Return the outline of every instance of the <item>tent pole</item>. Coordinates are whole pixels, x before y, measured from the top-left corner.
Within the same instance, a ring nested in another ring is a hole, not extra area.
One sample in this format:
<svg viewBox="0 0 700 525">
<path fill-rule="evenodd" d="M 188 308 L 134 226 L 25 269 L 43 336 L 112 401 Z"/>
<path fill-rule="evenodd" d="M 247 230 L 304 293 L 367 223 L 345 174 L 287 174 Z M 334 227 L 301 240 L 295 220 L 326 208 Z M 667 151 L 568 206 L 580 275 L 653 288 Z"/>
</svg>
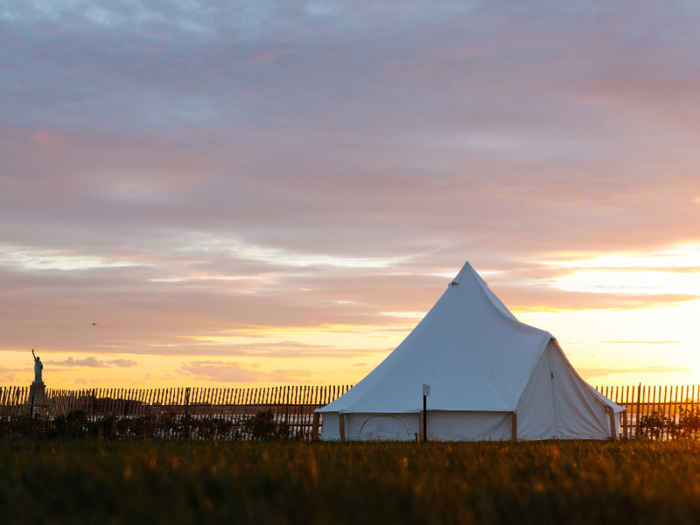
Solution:
<svg viewBox="0 0 700 525">
<path fill-rule="evenodd" d="M 424 414 L 421 410 L 421 412 L 419 412 L 419 432 L 418 439 L 419 443 L 422 443 L 425 439 L 423 432 L 423 422 Z"/>
<path fill-rule="evenodd" d="M 339 415 L 339 424 L 340 438 L 341 442 L 342 442 L 346 441 L 345 430 L 345 414 L 341 413 Z"/>
<path fill-rule="evenodd" d="M 512 441 L 517 442 L 518 438 L 517 431 L 517 412 L 513 411 L 511 416 L 512 422 Z"/>
<path fill-rule="evenodd" d="M 423 426 L 423 438 L 427 441 L 427 408 L 427 397 L 424 393 L 423 398 L 423 422 L 422 420 Z"/>
</svg>

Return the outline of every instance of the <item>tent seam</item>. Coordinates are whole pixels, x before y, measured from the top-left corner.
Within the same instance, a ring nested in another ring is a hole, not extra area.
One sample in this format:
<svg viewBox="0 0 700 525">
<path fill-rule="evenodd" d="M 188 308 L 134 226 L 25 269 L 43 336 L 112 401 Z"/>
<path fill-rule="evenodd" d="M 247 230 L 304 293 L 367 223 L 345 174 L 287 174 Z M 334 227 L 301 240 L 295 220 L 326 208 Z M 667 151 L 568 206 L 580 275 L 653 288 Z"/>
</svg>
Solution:
<svg viewBox="0 0 700 525">
<path fill-rule="evenodd" d="M 554 339 L 551 334 L 545 331 L 545 336 L 544 340 L 536 357 L 531 364 L 528 374 L 525 376 L 524 383 L 519 390 L 518 395 L 518 401 L 516 404 L 516 410 L 520 400 L 535 369 L 538 363 L 546 349 L 547 346 L 552 339 Z M 551 363 L 550 366 L 551 369 Z"/>
<path fill-rule="evenodd" d="M 450 308 L 450 318 L 444 331 L 442 335 L 442 338 L 440 342 L 440 348 L 442 348 L 444 344 L 445 339 L 454 320 L 455 312 L 455 308 Z M 435 368 L 439 370 L 439 365 L 441 364 L 445 357 L 444 353 L 442 354 Z M 452 293 L 452 302 L 454 302 L 457 293 L 459 293 L 459 290 L 455 290 L 455 293 Z"/>
<path fill-rule="evenodd" d="M 555 344 L 564 357 L 566 362 L 569 367 L 574 373 L 578 379 L 582 381 L 588 388 L 588 392 L 598 401 L 614 410 L 615 407 L 619 407 L 623 409 L 619 412 L 626 410 L 626 408 L 622 407 L 609 399 L 605 398 L 609 403 L 605 402 L 598 394 L 588 382 L 582 379 L 576 370 L 571 364 L 563 350 L 559 345 L 556 338 L 551 338 L 554 340 Z"/>
<path fill-rule="evenodd" d="M 557 438 L 560 438 L 560 430 L 556 397 L 555 395 L 553 378 L 550 375 L 550 390 L 552 398 L 552 407 L 555 427 L 555 431 Z M 551 357 L 550 353 L 547 353 L 547 358 L 549 369 L 550 374 L 552 374 L 552 368 Z M 546 353 L 546 346 L 545 351 Z"/>
<path fill-rule="evenodd" d="M 474 301 L 471 284 L 471 278 L 472 276 L 470 272 L 468 275 L 469 299 L 469 303 L 471 306 L 475 320 L 479 330 L 479 333 L 483 347 L 486 351 L 486 355 L 488 360 L 489 365 L 492 365 L 491 356 L 485 343 L 486 339 L 483 330 Z M 500 390 L 500 388 L 497 388 L 503 399 L 508 405 L 507 401 Z M 499 314 L 503 315 L 502 312 L 499 311 Z M 490 370 L 494 367 L 489 366 Z M 497 312 L 499 310 L 496 308 Z"/>
</svg>

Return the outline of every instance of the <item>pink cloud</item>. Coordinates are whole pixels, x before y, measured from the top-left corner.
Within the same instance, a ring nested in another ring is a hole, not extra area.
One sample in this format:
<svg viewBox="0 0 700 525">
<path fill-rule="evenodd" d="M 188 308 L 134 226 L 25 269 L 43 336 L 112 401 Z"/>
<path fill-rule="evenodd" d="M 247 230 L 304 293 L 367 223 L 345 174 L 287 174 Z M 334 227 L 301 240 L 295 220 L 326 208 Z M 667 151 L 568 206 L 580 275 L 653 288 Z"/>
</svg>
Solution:
<svg viewBox="0 0 700 525">
<path fill-rule="evenodd" d="M 310 13 L 306 4 L 271 5 L 243 15 L 236 3 L 200 7 L 104 4 L 104 26 L 73 5 L 56 5 L 61 30 L 45 12 L 30 5 L 4 21 L 8 43 L 0 51 L 7 80 L 0 88 L 3 127 L 0 131 L 0 322 L 3 349 L 40 348 L 91 355 L 97 363 L 117 365 L 111 354 L 174 355 L 199 357 L 346 358 L 389 351 L 381 341 L 370 350 L 288 342 L 212 345 L 195 338 L 271 328 L 379 327 L 400 335 L 411 328 L 385 312 L 427 312 L 450 278 L 467 259 L 482 271 L 511 310 L 635 309 L 694 300 L 694 294 L 643 295 L 566 292 L 550 286 L 563 270 L 535 264 L 554 255 L 575 254 L 585 258 L 614 251 L 652 251 L 698 240 L 698 42 L 699 8 L 674 4 L 613 5 L 595 1 L 571 8 L 548 3 L 523 9 L 504 2 L 420 4 L 333 5 L 322 15 Z M 260 380 L 256 370 L 231 366 L 222 377 Z M 215 377 L 215 365 L 198 365 L 201 377 Z M 279 377 L 296 377 L 281 364 Z"/>
<path fill-rule="evenodd" d="M 56 136 L 50 131 L 45 129 L 43 130 L 36 130 L 31 134 L 31 138 L 34 144 L 38 147 L 42 149 L 52 148 L 57 145 L 58 141 Z"/>
<path fill-rule="evenodd" d="M 284 47 L 275 47 L 277 48 L 266 49 L 255 53 L 249 56 L 247 60 L 250 64 L 263 63 L 268 64 L 273 62 L 279 58 L 279 57 L 291 54 L 291 49 Z"/>
</svg>

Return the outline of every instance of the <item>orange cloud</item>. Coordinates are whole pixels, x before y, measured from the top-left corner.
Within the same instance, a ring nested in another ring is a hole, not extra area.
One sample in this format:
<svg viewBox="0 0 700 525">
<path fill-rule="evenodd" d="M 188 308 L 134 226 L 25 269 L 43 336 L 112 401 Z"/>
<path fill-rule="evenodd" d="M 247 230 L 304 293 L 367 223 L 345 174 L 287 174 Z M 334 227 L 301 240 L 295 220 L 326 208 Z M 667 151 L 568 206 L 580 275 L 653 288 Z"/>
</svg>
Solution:
<svg viewBox="0 0 700 525">
<path fill-rule="evenodd" d="M 186 356 L 213 363 L 225 358 L 266 360 L 264 377 L 249 365 L 223 367 L 228 378 L 294 378 L 295 369 L 316 367 L 319 375 L 350 368 L 353 358 L 371 365 L 398 343 L 432 305 L 467 258 L 509 308 L 567 339 L 582 341 L 684 340 L 691 346 L 700 336 L 691 332 L 700 309 L 700 281 L 693 274 L 700 260 L 677 247 L 697 243 L 699 150 L 691 140 L 700 130 L 697 77 L 689 68 L 698 52 L 687 28 L 699 25 L 700 7 L 648 2 L 633 10 L 594 0 L 582 6 L 575 25 L 566 9 L 554 4 L 527 12 L 488 2 L 473 11 L 448 3 L 435 10 L 430 3 L 384 3 L 382 10 L 327 8 L 320 14 L 292 4 L 241 14 L 228 4 L 168 10 L 155 20 L 145 3 L 109 19 L 110 31 L 90 17 L 50 35 L 44 29 L 75 14 L 60 2 L 51 12 L 31 5 L 3 21 L 12 51 L 2 90 L 0 202 L 0 352 L 18 354 L 32 348 L 55 354 L 57 376 L 79 373 L 65 362 L 97 359 L 90 371 L 106 382 L 142 377 L 148 359 L 154 371 L 171 356 Z M 680 344 L 645 357 L 619 354 L 620 363 L 677 365 L 695 354 L 671 355 Z M 214 379 L 216 365 L 199 364 L 176 380 Z M 139 367 L 117 366 L 117 358 L 139 354 Z M 607 354 L 595 368 L 617 367 Z M 238 20 L 235 34 L 218 20 Z M 561 319 L 576 319 L 555 332 Z"/>
<path fill-rule="evenodd" d="M 184 375 L 189 375 L 195 379 L 208 381 L 232 383 L 262 382 L 295 383 L 308 382 L 311 372 L 304 370 L 276 370 L 269 372 L 258 370 L 256 365 L 246 365 L 242 363 L 218 361 L 194 361 L 182 366 L 179 372 Z"/>
<path fill-rule="evenodd" d="M 652 366 L 646 366 L 648 367 L 636 368 L 576 368 L 576 370 L 583 379 L 585 380 L 619 374 L 638 374 L 661 373 L 692 373 L 694 370 L 684 367 Z"/>
</svg>

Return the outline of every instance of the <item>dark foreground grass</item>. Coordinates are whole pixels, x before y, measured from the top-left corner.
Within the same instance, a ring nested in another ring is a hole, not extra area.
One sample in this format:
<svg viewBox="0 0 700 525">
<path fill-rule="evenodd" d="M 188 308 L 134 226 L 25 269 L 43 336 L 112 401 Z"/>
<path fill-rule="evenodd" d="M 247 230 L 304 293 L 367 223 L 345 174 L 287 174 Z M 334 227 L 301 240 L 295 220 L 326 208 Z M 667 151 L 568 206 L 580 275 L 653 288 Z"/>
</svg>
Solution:
<svg viewBox="0 0 700 525">
<path fill-rule="evenodd" d="M 306 524 L 410 524 L 417 523 L 610 524 L 694 524 L 700 522 L 700 444 L 692 441 L 660 442 L 593 442 L 405 444 L 389 443 L 346 444 L 169 442 L 29 441 L 0 441 L 0 521 L 3 525 L 56 523 L 77 524 L 201 524 L 205 523 Z"/>
</svg>

